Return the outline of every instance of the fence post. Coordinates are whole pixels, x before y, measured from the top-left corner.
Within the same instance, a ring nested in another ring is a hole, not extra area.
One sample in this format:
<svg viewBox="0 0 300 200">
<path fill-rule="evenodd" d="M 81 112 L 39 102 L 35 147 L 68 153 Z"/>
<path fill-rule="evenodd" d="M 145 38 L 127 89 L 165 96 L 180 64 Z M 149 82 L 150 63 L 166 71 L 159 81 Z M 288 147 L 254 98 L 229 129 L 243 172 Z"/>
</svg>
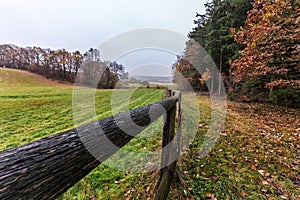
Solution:
<svg viewBox="0 0 300 200">
<path fill-rule="evenodd" d="M 162 147 L 161 166 L 163 166 L 160 171 L 160 182 L 161 180 L 163 175 L 168 169 L 167 170 L 167 165 L 169 160 L 170 152 L 170 148 L 166 148 L 165 146 L 167 146 L 173 138 L 175 133 L 174 131 L 175 123 L 176 106 L 175 106 L 168 111 L 167 112 L 165 118 L 163 129 Z M 166 92 L 167 98 L 171 97 L 172 93 L 172 91 L 168 89 L 166 89 Z"/>
<path fill-rule="evenodd" d="M 176 109 L 176 105 L 171 109 L 167 113 L 164 125 L 163 134 L 163 139 L 162 146 L 163 146 L 161 162 L 161 166 L 166 166 L 161 169 L 160 174 L 160 179 L 158 188 L 158 192 L 156 193 L 155 200 L 165 200 L 169 194 L 170 188 L 175 171 L 177 159 L 180 153 L 180 141 L 181 119 L 181 109 L 180 105 L 181 97 L 181 93 L 176 94 L 178 101 L 178 128 L 175 139 L 175 123 Z M 169 166 L 168 163 L 170 160 L 174 160 Z M 170 91 L 166 93 L 170 95 L 173 93 Z M 168 148 L 164 147 L 168 144 Z"/>
<path fill-rule="evenodd" d="M 177 158 L 178 158 L 180 154 L 180 143 L 181 133 L 182 117 L 181 100 L 181 94 L 182 94 L 181 92 L 177 92 L 175 95 L 177 98 L 178 99 L 177 104 L 177 120 L 178 126 L 177 124 L 176 140 L 176 144 L 175 149 L 177 152 L 177 156 L 176 154 Z"/>
</svg>

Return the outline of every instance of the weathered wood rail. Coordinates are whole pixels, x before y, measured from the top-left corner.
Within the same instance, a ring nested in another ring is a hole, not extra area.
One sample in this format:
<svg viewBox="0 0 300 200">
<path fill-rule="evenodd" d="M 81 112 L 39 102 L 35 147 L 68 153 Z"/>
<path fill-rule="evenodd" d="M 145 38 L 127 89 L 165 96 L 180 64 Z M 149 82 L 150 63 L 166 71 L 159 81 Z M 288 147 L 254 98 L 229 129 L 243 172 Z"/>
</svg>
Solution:
<svg viewBox="0 0 300 200">
<path fill-rule="evenodd" d="M 107 150 L 108 145 L 100 140 L 98 146 L 98 155 L 92 155 L 86 148 L 82 141 L 82 135 L 79 135 L 77 128 L 44 138 L 28 144 L 0 152 L 0 200 L 13 199 L 54 199 L 66 191 L 100 164 L 99 158 L 105 160 L 116 152 L 118 148 Z M 116 146 L 121 147 L 128 143 L 131 139 L 149 125 L 151 121 L 159 118 L 164 112 L 161 111 L 161 106 L 167 111 L 167 115 L 164 126 L 163 146 L 169 143 L 174 137 L 175 113 L 176 105 L 180 97 L 180 93 L 176 93 L 176 95 L 145 106 L 128 111 L 132 121 L 144 128 L 138 129 L 132 129 L 129 136 L 123 131 L 128 119 L 123 117 L 126 112 L 78 127 L 85 132 L 84 141 L 93 141 L 95 136 L 106 138 Z M 161 179 L 156 199 L 166 199 L 169 192 L 170 185 L 174 172 L 176 161 L 161 170 Z M 162 159 L 162 164 L 167 164 L 170 157 L 179 155 L 179 136 L 171 149 L 163 152 Z M 158 109 L 154 116 L 149 117 L 149 110 Z M 98 126 L 94 126 L 96 122 Z M 94 127 L 102 127 L 98 129 Z"/>
</svg>

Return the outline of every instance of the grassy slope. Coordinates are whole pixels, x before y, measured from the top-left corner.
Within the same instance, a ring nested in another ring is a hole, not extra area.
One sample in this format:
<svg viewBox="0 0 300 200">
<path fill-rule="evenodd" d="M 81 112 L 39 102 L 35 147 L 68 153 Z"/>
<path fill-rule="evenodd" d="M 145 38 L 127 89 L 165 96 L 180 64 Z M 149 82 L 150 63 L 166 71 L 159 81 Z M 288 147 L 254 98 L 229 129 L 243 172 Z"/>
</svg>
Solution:
<svg viewBox="0 0 300 200">
<path fill-rule="evenodd" d="M 0 146 L 0 150 L 1 150 L 23 144 L 47 135 L 63 130 L 72 126 L 71 109 L 70 105 L 71 101 L 72 89 L 70 86 L 49 81 L 40 76 L 34 75 L 27 72 L 5 69 L 0 69 L 0 120 L 1 124 L 0 133 L 1 133 L 0 137 L 1 141 Z"/>
<path fill-rule="evenodd" d="M 46 136 L 52 134 L 68 129 L 73 128 L 74 125 L 72 113 L 72 96 L 73 88 L 69 85 L 65 85 L 50 81 L 42 77 L 27 72 L 0 68 L 0 150 L 2 150 L 24 144 Z M 132 184 L 139 181 L 143 175 L 135 174 L 128 174 L 111 169 L 105 165 L 101 165 L 63 195 L 60 199 L 111 199 L 124 198 L 124 194 L 132 188 Z M 130 102 L 130 108 L 137 107 L 156 101 L 162 98 L 164 94 L 162 90 L 141 89 L 135 91 L 131 97 Z M 99 119 L 112 114 L 110 109 L 112 90 L 99 90 L 96 94 L 96 111 Z M 145 143 L 149 142 L 148 149 L 152 149 L 157 147 L 157 139 L 161 138 L 157 133 L 157 137 L 153 137 L 146 140 L 142 139 L 135 139 L 125 148 L 129 151 L 140 151 L 141 146 L 146 146 Z M 162 127 L 158 124 L 154 128 L 159 133 Z M 146 181 L 147 176 L 142 179 Z"/>
</svg>

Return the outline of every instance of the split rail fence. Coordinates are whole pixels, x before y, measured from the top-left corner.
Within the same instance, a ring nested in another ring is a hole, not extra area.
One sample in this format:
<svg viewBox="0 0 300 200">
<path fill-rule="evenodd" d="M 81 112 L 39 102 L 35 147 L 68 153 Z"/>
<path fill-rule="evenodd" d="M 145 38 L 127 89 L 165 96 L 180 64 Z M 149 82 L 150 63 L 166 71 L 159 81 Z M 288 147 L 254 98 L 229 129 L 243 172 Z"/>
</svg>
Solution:
<svg viewBox="0 0 300 200">
<path fill-rule="evenodd" d="M 89 173 L 101 163 L 96 157 L 106 160 L 118 150 L 108 150 L 105 143 L 99 145 L 100 151 L 97 151 L 99 155 L 92 155 L 87 149 L 83 143 L 77 129 L 72 129 L 33 142 L 28 144 L 0 152 L 0 200 L 10 199 L 55 199 L 66 191 Z M 163 200 L 167 198 L 176 167 L 176 161 L 180 153 L 181 106 L 181 92 L 174 93 L 170 90 L 166 90 L 168 96 L 163 100 L 138 108 L 128 111 L 133 122 L 141 127 L 147 127 L 153 119 L 150 120 L 149 111 L 156 108 L 159 109 L 164 108 L 166 112 L 163 128 L 162 146 L 167 148 L 162 148 L 161 166 L 163 166 L 160 171 L 160 179 L 154 199 L 159 200 Z M 106 138 L 115 145 L 120 148 L 126 144 L 133 138 L 143 130 L 138 130 L 132 129 L 129 135 L 120 126 L 120 122 L 126 125 L 126 119 L 124 113 L 105 118 L 93 123 L 98 123 L 102 130 L 98 130 L 90 123 L 80 127 L 80 130 L 86 130 L 85 141 L 93 141 L 95 135 Z M 165 113 L 157 111 L 155 116 L 155 120 Z M 177 123 L 177 128 L 175 134 L 175 126 Z M 167 164 L 172 160 L 171 164 Z"/>
</svg>

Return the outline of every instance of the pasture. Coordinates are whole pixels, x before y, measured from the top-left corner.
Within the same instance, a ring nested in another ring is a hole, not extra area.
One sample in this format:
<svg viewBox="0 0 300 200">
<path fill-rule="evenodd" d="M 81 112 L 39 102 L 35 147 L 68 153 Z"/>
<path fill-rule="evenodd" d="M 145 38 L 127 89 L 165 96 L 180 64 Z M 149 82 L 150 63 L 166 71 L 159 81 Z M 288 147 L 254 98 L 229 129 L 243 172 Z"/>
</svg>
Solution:
<svg viewBox="0 0 300 200">
<path fill-rule="evenodd" d="M 6 69 L 0 69 L 0 151 L 11 148 L 69 129 L 74 128 L 74 124 L 72 112 L 72 98 L 73 88 L 71 85 L 63 84 L 47 80 L 43 77 L 22 71 Z M 139 179 L 139 175 L 129 174 L 114 170 L 104 165 L 100 165 L 91 173 L 62 196 L 61 199 L 87 199 L 91 198 L 104 199 L 114 199 L 123 197 L 126 192 L 131 189 L 131 184 L 135 179 Z M 136 108 L 159 100 L 164 97 L 164 91 L 155 89 L 138 89 L 134 91 L 129 100 L 129 108 Z M 157 137 L 153 137 L 147 140 L 143 139 L 135 139 L 124 147 L 129 151 L 148 151 L 152 148 L 156 148 L 159 143 L 161 136 L 159 135 L 162 128 L 161 120 L 158 121 L 157 125 L 153 125 L 151 131 L 157 133 Z M 97 119 L 107 117 L 112 115 L 111 108 L 111 102 L 112 90 L 97 90 L 95 100 Z M 121 95 L 126 93 L 128 90 L 120 91 Z"/>
<path fill-rule="evenodd" d="M 203 158 L 199 158 L 199 151 L 203 143 L 203 137 L 209 128 L 211 109 L 211 103 L 209 97 L 197 96 L 200 113 L 200 118 L 197 126 L 198 132 L 192 144 L 185 154 L 179 159 L 177 173 L 169 195 L 169 199 L 300 199 L 300 148 L 299 144 L 300 136 L 300 110 L 273 106 L 268 104 L 228 102 L 227 114 L 224 128 L 217 142 L 210 153 Z M 29 73 L 12 70 L 0 69 L 0 151 L 27 143 L 43 137 L 63 131 L 74 127 L 72 111 L 72 100 L 73 88 L 69 85 L 53 82 Z M 137 174 L 117 171 L 105 165 L 101 164 L 92 172 L 65 193 L 58 199 L 152 199 L 154 194 L 158 176 L 158 172 Z M 135 152 L 150 152 L 160 147 L 162 124 L 162 118 L 149 129 L 141 134 L 152 134 L 149 138 L 139 137 L 134 139 L 124 147 L 125 150 Z M 137 89 L 131 96 L 129 102 L 129 108 L 135 108 L 162 99 L 165 91 L 154 89 Z M 112 115 L 111 104 L 112 90 L 97 90 L 95 98 L 97 119 Z M 117 102 L 120 111 L 126 106 L 120 97 Z M 126 96 L 127 90 L 120 90 L 120 94 Z"/>
</svg>

